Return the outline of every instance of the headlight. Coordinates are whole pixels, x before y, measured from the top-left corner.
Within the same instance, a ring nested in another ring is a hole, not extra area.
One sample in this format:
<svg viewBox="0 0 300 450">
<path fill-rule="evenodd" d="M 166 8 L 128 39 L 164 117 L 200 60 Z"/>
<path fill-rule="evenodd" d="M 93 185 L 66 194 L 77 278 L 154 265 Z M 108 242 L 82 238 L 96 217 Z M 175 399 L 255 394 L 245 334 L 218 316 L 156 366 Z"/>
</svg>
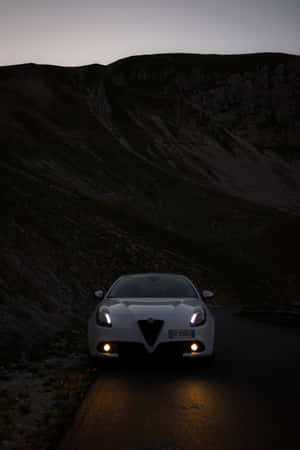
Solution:
<svg viewBox="0 0 300 450">
<path fill-rule="evenodd" d="M 100 311 L 99 308 L 96 314 L 96 322 L 99 326 L 110 327 L 112 326 L 112 322 L 111 317 L 109 313 L 104 311 Z"/>
<path fill-rule="evenodd" d="M 206 312 L 202 307 L 200 310 L 192 314 L 191 318 L 190 319 L 190 326 L 193 327 L 195 327 L 204 324 L 206 320 Z"/>
</svg>

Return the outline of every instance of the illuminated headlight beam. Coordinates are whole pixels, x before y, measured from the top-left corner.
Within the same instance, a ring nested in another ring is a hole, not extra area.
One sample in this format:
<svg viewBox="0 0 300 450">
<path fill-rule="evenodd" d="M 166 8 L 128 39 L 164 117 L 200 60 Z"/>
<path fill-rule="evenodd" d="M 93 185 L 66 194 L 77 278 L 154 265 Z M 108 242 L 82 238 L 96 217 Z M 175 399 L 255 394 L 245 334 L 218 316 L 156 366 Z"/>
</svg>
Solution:
<svg viewBox="0 0 300 450">
<path fill-rule="evenodd" d="M 197 317 L 197 313 L 193 313 L 192 318 L 191 316 L 190 322 L 191 324 L 195 324 Z"/>
<path fill-rule="evenodd" d="M 105 352 L 110 352 L 111 348 L 110 344 L 105 344 L 103 347 L 103 348 Z"/>
<path fill-rule="evenodd" d="M 112 321 L 111 322 L 111 318 L 109 314 L 110 313 L 105 313 L 105 315 L 106 321 L 108 325 L 111 325 Z"/>
<path fill-rule="evenodd" d="M 199 348 L 198 344 L 197 343 L 193 343 L 191 346 L 191 350 L 194 352 L 197 352 Z"/>
</svg>

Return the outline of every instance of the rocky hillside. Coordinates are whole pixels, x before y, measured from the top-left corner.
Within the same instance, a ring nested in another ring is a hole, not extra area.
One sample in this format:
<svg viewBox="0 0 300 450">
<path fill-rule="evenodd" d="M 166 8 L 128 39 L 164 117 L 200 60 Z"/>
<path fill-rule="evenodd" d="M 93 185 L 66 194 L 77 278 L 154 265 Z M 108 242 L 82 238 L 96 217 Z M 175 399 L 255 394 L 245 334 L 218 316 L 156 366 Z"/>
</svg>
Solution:
<svg viewBox="0 0 300 450">
<path fill-rule="evenodd" d="M 109 68 L 105 78 L 107 94 L 104 98 L 104 104 L 112 106 L 104 111 L 95 110 L 100 121 L 115 134 L 120 134 L 135 151 L 150 162 L 168 170 L 176 168 L 179 175 L 211 187 L 215 186 L 219 191 L 259 203 L 296 211 L 300 210 L 299 196 L 300 112 L 300 69 L 299 58 L 281 55 L 208 56 L 171 55 L 133 58 L 118 62 Z M 103 89 L 96 96 L 96 105 L 103 102 Z M 141 142 L 136 140 L 137 133 L 145 140 Z"/>
<path fill-rule="evenodd" d="M 165 55 L 134 57 L 119 61 L 106 67 L 98 65 L 75 68 L 67 68 L 29 64 L 0 68 L 0 125 L 1 239 L 0 280 L 1 356 L 8 359 L 35 351 L 65 327 L 85 326 L 87 316 L 93 305 L 92 288 L 108 285 L 115 277 L 124 272 L 171 271 L 187 273 L 201 285 L 210 286 L 234 302 L 288 301 L 299 296 L 300 131 L 300 57 L 279 54 L 261 54 L 237 56 Z"/>
</svg>

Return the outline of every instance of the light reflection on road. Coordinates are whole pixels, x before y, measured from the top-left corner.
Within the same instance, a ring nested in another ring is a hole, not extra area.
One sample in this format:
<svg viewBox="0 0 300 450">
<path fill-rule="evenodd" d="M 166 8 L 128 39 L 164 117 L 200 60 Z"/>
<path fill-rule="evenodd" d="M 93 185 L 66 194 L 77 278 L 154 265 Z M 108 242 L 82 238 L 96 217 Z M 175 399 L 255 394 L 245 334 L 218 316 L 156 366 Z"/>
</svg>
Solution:
<svg viewBox="0 0 300 450">
<path fill-rule="evenodd" d="M 219 313 L 219 328 L 217 363 L 214 368 L 203 368 L 189 364 L 178 365 L 165 362 L 142 366 L 139 361 L 131 367 L 125 365 L 102 371 L 90 391 L 77 415 L 74 425 L 64 439 L 60 450 L 116 450 L 194 450 L 199 449 L 262 450 L 277 449 L 300 450 L 297 423 L 300 412 L 299 402 L 294 400 L 300 393 L 298 379 L 300 375 L 296 357 L 299 353 L 299 331 L 286 330 L 243 321 L 225 311 Z M 236 335 L 229 334 L 225 324 L 235 331 Z M 289 349 L 289 353 L 284 353 L 278 343 Z M 259 345 L 264 330 L 266 336 L 264 343 Z M 267 352 L 267 357 L 263 359 L 263 352 Z M 268 353 L 268 345 L 273 346 Z"/>
</svg>

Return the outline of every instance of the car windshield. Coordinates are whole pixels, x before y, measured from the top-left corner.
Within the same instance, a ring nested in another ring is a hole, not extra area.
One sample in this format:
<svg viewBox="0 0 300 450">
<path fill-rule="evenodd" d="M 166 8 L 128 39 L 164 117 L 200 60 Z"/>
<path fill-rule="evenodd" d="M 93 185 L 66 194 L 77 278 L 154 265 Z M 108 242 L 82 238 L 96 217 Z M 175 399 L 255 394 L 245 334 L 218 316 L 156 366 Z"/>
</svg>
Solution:
<svg viewBox="0 0 300 450">
<path fill-rule="evenodd" d="M 113 286 L 108 296 L 110 298 L 143 298 L 147 297 L 154 298 L 164 298 L 197 297 L 196 291 L 188 281 L 182 277 L 163 275 L 152 275 L 150 276 L 141 276 L 122 278 Z"/>
</svg>

